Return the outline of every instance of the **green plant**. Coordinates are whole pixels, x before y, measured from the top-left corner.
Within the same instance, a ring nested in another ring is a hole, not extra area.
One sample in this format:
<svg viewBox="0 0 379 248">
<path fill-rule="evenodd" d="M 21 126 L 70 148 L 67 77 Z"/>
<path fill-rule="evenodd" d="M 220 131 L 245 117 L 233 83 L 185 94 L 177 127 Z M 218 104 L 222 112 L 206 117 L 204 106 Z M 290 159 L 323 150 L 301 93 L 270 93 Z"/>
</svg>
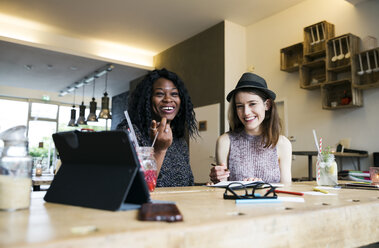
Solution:
<svg viewBox="0 0 379 248">
<path fill-rule="evenodd" d="M 48 150 L 47 148 L 31 147 L 29 149 L 29 155 L 32 157 L 39 157 L 43 158 L 43 157 L 47 158 L 48 156 Z M 51 149 L 50 152 L 50 163 L 52 163 L 53 159 L 53 149 Z"/>
<path fill-rule="evenodd" d="M 329 160 L 332 153 L 331 146 L 328 146 L 321 151 L 321 156 L 322 162 L 327 162 Z"/>
</svg>

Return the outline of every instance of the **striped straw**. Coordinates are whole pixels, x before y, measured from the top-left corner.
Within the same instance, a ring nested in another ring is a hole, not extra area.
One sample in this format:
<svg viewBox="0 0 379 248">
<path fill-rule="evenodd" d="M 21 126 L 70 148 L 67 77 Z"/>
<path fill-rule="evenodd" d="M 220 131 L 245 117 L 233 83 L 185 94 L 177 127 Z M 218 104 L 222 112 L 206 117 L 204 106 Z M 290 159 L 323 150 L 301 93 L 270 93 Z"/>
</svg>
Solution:
<svg viewBox="0 0 379 248">
<path fill-rule="evenodd" d="M 320 137 L 319 146 L 319 151 L 321 155 L 322 149 L 322 137 Z"/>
<path fill-rule="evenodd" d="M 317 168 L 317 176 L 318 180 L 316 181 L 320 182 L 320 164 L 319 164 L 321 160 L 322 144 L 322 137 L 320 137 L 319 144 L 319 160 L 318 158 L 316 166 Z"/>
</svg>

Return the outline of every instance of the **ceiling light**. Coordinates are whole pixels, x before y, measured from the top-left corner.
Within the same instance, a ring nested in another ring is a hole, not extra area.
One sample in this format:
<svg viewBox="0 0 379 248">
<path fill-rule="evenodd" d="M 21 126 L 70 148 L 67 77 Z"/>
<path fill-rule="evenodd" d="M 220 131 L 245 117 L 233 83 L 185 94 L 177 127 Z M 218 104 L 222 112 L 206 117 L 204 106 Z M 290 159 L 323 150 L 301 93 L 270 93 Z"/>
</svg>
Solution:
<svg viewBox="0 0 379 248">
<path fill-rule="evenodd" d="M 73 127 L 78 126 L 75 122 L 76 116 L 75 101 L 75 95 L 76 91 L 74 91 L 74 100 L 73 105 L 71 111 L 71 118 L 68 124 L 68 126 L 69 126 Z"/>
<path fill-rule="evenodd" d="M 99 115 L 99 118 L 106 119 L 110 119 L 112 118 L 110 113 L 109 106 L 109 99 L 107 91 L 107 88 L 108 74 L 106 74 L 105 79 L 105 89 L 104 96 L 102 98 L 102 102 L 101 111 Z"/>
<path fill-rule="evenodd" d="M 95 80 L 94 78 L 93 87 L 93 97 L 91 102 L 90 103 L 90 112 L 87 118 L 87 122 L 97 122 L 98 120 L 96 114 L 97 104 L 95 100 L 94 93 L 95 95 Z"/>
<path fill-rule="evenodd" d="M 67 90 L 66 91 L 68 92 L 72 92 L 77 88 L 73 87 L 67 87 Z"/>
<path fill-rule="evenodd" d="M 84 84 L 84 82 L 82 81 L 80 82 L 76 82 L 75 84 L 75 88 L 79 88 L 83 86 Z"/>
<path fill-rule="evenodd" d="M 67 94 L 69 92 L 65 91 L 60 91 L 60 92 L 59 96 L 63 96 Z"/>
<path fill-rule="evenodd" d="M 92 81 L 93 81 L 95 77 L 93 76 L 92 76 L 88 78 L 83 79 L 85 80 L 83 81 L 87 84 L 88 84 Z"/>
<path fill-rule="evenodd" d="M 84 104 L 84 92 L 85 88 L 83 85 L 83 91 L 82 102 L 80 106 L 78 107 L 80 108 L 79 112 L 79 116 L 76 124 L 79 125 L 86 125 L 87 123 L 86 119 L 85 118 L 85 112 L 86 106 Z"/>
</svg>

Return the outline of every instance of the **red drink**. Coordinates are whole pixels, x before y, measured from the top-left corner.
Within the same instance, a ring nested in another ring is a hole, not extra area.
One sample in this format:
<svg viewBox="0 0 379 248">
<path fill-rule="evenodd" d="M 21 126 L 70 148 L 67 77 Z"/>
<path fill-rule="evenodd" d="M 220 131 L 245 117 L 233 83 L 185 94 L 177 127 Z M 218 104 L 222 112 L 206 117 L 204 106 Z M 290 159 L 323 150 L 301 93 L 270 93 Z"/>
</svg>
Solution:
<svg viewBox="0 0 379 248">
<path fill-rule="evenodd" d="M 144 170 L 145 180 L 147 184 L 148 188 L 150 192 L 153 192 L 155 188 L 157 180 L 157 174 L 156 170 Z"/>
</svg>

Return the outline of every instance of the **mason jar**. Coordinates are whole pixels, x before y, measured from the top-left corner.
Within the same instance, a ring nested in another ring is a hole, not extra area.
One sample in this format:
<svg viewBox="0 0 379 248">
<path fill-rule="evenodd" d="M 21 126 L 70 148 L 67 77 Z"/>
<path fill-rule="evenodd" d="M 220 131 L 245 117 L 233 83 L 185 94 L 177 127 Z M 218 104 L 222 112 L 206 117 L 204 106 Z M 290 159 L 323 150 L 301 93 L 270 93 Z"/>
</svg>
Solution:
<svg viewBox="0 0 379 248">
<path fill-rule="evenodd" d="M 28 142 L 24 140 L 20 140 L 16 141 L 12 140 L 8 141 L 4 139 L 4 147 L 0 161 L 0 210 L 5 210 L 10 211 L 28 208 L 30 205 L 31 185 L 32 159 L 28 154 Z"/>
<path fill-rule="evenodd" d="M 316 180 L 318 185 L 323 186 L 334 186 L 338 184 L 338 168 L 333 154 L 330 154 L 326 156 L 318 156 L 317 162 L 316 165 Z"/>
</svg>

